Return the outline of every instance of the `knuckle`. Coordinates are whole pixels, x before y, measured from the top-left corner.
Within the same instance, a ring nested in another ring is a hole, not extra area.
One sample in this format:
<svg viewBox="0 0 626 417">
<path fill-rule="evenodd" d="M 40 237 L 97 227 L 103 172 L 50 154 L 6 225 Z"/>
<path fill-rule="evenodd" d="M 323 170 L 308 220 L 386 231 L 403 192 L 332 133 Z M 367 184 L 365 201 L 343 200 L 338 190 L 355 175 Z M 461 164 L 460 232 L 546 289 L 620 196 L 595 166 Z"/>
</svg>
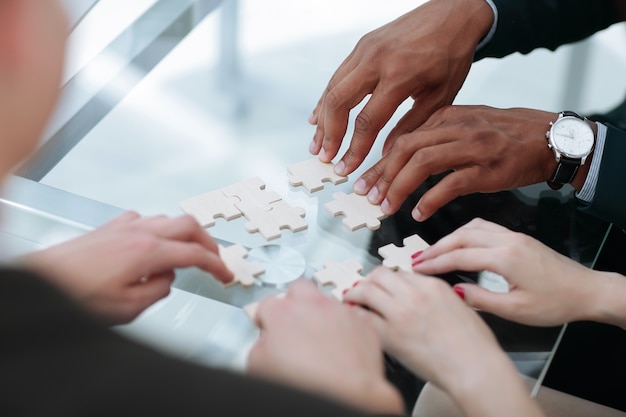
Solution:
<svg viewBox="0 0 626 417">
<path fill-rule="evenodd" d="M 366 113 L 362 111 L 357 116 L 355 120 L 355 132 L 361 134 L 365 134 L 370 132 L 373 128 L 373 122 L 370 116 Z"/>
<path fill-rule="evenodd" d="M 328 109 L 333 110 L 338 109 L 341 103 L 341 99 L 338 95 L 335 89 L 329 89 L 325 97 L 325 104 Z"/>
</svg>

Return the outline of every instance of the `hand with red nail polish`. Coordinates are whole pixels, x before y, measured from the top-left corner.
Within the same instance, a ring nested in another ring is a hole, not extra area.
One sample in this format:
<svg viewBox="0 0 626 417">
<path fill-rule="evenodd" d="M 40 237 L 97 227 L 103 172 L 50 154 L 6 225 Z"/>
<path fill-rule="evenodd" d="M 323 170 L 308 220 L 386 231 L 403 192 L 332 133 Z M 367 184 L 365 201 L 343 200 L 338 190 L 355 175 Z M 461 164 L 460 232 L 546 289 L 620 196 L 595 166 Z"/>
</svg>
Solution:
<svg viewBox="0 0 626 417">
<path fill-rule="evenodd" d="M 455 291 L 464 293 L 464 300 L 472 307 L 495 314 L 506 319 L 533 326 L 554 326 L 577 320 L 594 320 L 626 327 L 626 309 L 620 299 L 626 298 L 626 280 L 620 275 L 592 270 L 556 252 L 529 236 L 511 231 L 499 225 L 480 219 L 475 219 L 426 249 L 420 257 L 421 262 L 413 266 L 415 271 L 427 274 L 439 274 L 456 270 L 475 271 L 489 270 L 503 276 L 509 284 L 509 293 L 493 292 L 479 286 L 465 283 L 455 285 Z"/>
<path fill-rule="evenodd" d="M 486 415 L 502 415 L 542 415 L 537 406 L 529 397 L 525 386 L 521 381 L 515 367 L 507 355 L 501 349 L 492 332 L 474 310 L 468 307 L 446 282 L 438 278 L 404 272 L 394 272 L 386 268 L 380 267 L 369 274 L 357 287 L 350 290 L 345 296 L 344 301 L 356 303 L 367 308 L 367 311 L 360 309 L 363 316 L 377 329 L 385 350 L 410 370 L 424 379 L 433 383 L 449 394 L 469 416 Z M 477 408 L 476 404 L 486 391 L 496 393 L 497 399 L 491 398 L 487 406 L 490 412 Z M 500 401 L 497 392 L 505 396 L 507 400 Z M 468 391 L 475 390 L 470 396 Z"/>
</svg>

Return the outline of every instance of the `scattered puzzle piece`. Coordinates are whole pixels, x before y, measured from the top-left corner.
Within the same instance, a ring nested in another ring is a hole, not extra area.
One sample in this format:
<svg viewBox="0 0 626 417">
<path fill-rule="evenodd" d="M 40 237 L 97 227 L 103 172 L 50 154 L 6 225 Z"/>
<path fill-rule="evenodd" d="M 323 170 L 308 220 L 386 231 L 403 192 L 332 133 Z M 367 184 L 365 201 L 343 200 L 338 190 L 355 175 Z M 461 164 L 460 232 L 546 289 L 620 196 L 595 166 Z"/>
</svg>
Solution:
<svg viewBox="0 0 626 417">
<path fill-rule="evenodd" d="M 254 177 L 247 180 L 229 185 L 220 189 L 226 197 L 236 197 L 239 201 L 248 205 L 253 204 L 264 210 L 268 210 L 271 203 L 282 200 L 281 196 L 274 192 L 265 190 L 266 186 L 264 182 L 259 177 Z"/>
<path fill-rule="evenodd" d="M 322 285 L 332 284 L 336 287 L 332 290 L 332 295 L 340 301 L 343 299 L 343 292 L 353 286 L 355 282 L 362 280 L 364 278 L 360 273 L 364 268 L 356 261 L 351 259 L 342 262 L 330 261 L 325 262 L 323 269 L 315 272 L 313 276 L 316 281 Z"/>
<path fill-rule="evenodd" d="M 262 210 L 257 206 L 248 202 L 243 201 L 235 204 L 249 221 L 245 226 L 249 233 L 259 232 L 265 239 L 270 240 L 280 237 L 282 229 L 288 229 L 294 232 L 305 230 L 308 226 L 304 218 L 306 213 L 304 209 L 300 207 L 293 207 L 283 200 L 270 203 L 270 210 Z"/>
<path fill-rule="evenodd" d="M 235 207 L 236 198 L 226 196 L 219 190 L 215 190 L 185 200 L 180 203 L 181 209 L 186 213 L 192 215 L 204 228 L 214 226 L 216 218 L 221 217 L 227 220 L 231 220 L 240 217 L 242 213 Z"/>
<path fill-rule="evenodd" d="M 336 185 L 347 181 L 349 177 L 339 175 L 334 172 L 335 165 L 331 162 L 325 163 L 317 157 L 290 165 L 286 168 L 291 176 L 288 183 L 293 186 L 302 186 L 310 193 L 318 191 L 324 188 L 323 182 L 331 182 Z"/>
<path fill-rule="evenodd" d="M 423 239 L 416 234 L 404 238 L 403 243 L 404 247 L 399 247 L 392 243 L 381 247 L 378 249 L 378 253 L 384 258 L 383 265 L 393 270 L 412 271 L 412 260 L 411 255 L 419 251 L 423 250 L 429 246 Z"/>
<path fill-rule="evenodd" d="M 377 230 L 380 226 L 380 220 L 386 217 L 378 205 L 370 203 L 365 195 L 359 195 L 354 193 L 348 194 L 342 192 L 338 192 L 333 195 L 333 201 L 325 204 L 324 206 L 329 212 L 335 216 L 340 215 L 344 215 L 343 224 L 353 231 L 365 226 L 372 230 Z"/>
<path fill-rule="evenodd" d="M 224 285 L 227 287 L 234 285 L 238 283 L 245 287 L 248 287 L 254 284 L 255 278 L 265 272 L 264 266 L 257 262 L 252 262 L 246 261 L 248 254 L 247 250 L 242 245 L 235 244 L 227 247 L 219 245 L 219 253 L 226 266 L 234 273 L 234 280 Z"/>
</svg>

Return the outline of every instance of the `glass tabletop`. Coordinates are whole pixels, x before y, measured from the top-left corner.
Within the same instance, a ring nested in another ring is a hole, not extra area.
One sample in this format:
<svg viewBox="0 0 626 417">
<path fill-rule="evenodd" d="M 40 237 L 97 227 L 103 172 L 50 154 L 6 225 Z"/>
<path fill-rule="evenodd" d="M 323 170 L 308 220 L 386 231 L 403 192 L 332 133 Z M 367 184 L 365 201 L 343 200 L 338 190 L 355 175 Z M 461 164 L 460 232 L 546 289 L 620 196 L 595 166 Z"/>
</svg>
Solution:
<svg viewBox="0 0 626 417">
<path fill-rule="evenodd" d="M 403 238 L 416 233 L 430 244 L 477 215 L 529 234 L 588 266 L 592 266 L 609 226 L 585 217 L 573 205 L 572 190 L 555 191 L 541 185 L 495 194 L 460 197 L 421 225 L 411 220 L 410 210 L 425 189 L 442 178 L 433 176 L 416 191 L 397 214 L 384 220 L 379 230 L 350 230 L 323 208 L 337 191 L 350 192 L 355 178 L 378 159 L 382 143 L 377 143 L 365 162 L 343 185 L 326 184 L 322 191 L 311 193 L 288 184 L 287 165 L 311 158 L 306 149 L 315 129 L 305 122 L 329 76 L 362 35 L 416 6 L 400 1 L 386 2 L 384 9 L 372 1 L 370 12 L 347 22 L 343 17 L 355 3 L 300 6 L 296 14 L 287 3 L 241 2 L 234 0 L 147 0 L 127 2 L 100 0 L 79 17 L 70 36 L 70 52 L 60 105 L 37 154 L 18 169 L 1 203 L 11 220 L 2 232 L 22 240 L 14 244 L 29 250 L 72 237 L 101 224 L 124 211 L 133 209 L 144 215 L 161 214 L 180 215 L 183 200 L 257 176 L 291 206 L 304 208 L 308 229 L 296 233 L 284 229 L 280 238 L 271 241 L 245 230 L 245 219 L 219 220 L 207 231 L 223 245 L 240 244 L 249 249 L 250 259 L 262 262 L 267 270 L 252 287 L 224 287 L 205 272 L 191 268 L 178 271 L 172 294 L 146 311 L 133 323 L 118 329 L 169 352 L 202 363 L 241 367 L 257 331 L 240 307 L 281 291 L 297 277 L 310 277 L 328 261 L 357 260 L 365 274 L 382 262 L 377 249 L 391 242 L 401 247 Z M 483 315 L 523 373 L 539 377 L 559 336 L 560 328 L 531 328 Z M 451 283 L 480 280 L 478 276 L 460 271 L 442 276 Z M 385 135 L 410 104 L 405 102 L 381 135 Z M 267 22 L 276 22 L 277 28 L 268 31 Z M 491 62 L 481 67 L 490 72 Z M 326 24 L 318 33 L 320 20 Z"/>
</svg>

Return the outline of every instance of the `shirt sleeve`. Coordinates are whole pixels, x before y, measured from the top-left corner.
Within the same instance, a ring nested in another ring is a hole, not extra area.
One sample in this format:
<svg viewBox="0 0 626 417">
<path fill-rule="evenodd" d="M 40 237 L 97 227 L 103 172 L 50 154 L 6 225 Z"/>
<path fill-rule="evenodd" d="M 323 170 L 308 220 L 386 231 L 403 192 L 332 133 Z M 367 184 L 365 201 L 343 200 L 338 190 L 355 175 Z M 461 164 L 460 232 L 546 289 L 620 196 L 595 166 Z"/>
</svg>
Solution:
<svg viewBox="0 0 626 417">
<path fill-rule="evenodd" d="M 626 157 L 626 132 L 607 123 L 604 144 L 597 173 L 597 177 L 592 199 L 587 202 L 580 200 L 582 210 L 592 215 L 613 223 L 621 228 L 626 229 L 626 183 L 626 165 L 624 161 Z M 594 155 L 592 164 L 597 159 Z"/>
<path fill-rule="evenodd" d="M 475 61 L 487 57 L 501 57 L 517 52 L 526 54 L 537 48 L 546 48 L 553 50 L 562 45 L 584 39 L 597 32 L 619 21 L 618 14 L 615 10 L 611 0 L 486 0 L 494 10 L 496 18 L 492 30 L 479 45 L 475 54 Z"/>
</svg>

